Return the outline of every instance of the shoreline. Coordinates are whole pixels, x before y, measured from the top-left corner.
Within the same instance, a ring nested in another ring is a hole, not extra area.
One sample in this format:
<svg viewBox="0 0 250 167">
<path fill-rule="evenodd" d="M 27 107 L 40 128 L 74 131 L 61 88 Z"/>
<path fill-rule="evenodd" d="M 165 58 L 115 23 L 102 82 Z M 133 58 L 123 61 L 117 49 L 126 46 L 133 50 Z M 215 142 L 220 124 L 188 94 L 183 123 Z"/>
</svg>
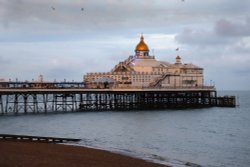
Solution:
<svg viewBox="0 0 250 167">
<path fill-rule="evenodd" d="M 170 167 L 170 166 L 159 164 L 145 160 L 115 153 L 109 151 L 80 146 L 59 144 L 52 144 L 36 142 L 9 141 L 4 140 L 0 140 L 0 166 L 13 167 L 17 166 L 20 167 L 32 166 L 33 167 L 44 167 L 42 166 L 51 167 L 59 166 L 62 167 L 66 167 L 70 166 L 75 167 L 129 167 L 133 166 L 148 167 Z"/>
</svg>

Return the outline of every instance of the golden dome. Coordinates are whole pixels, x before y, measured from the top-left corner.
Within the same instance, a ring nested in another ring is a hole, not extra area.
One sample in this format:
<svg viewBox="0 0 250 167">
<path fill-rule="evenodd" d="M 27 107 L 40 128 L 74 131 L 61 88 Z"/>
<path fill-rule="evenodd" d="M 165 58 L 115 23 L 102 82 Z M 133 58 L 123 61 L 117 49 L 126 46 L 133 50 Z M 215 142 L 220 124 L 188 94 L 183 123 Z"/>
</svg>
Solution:
<svg viewBox="0 0 250 167">
<path fill-rule="evenodd" d="M 144 38 L 142 34 L 140 40 L 140 41 L 137 45 L 135 49 L 135 51 L 149 51 L 149 49 L 147 45 L 144 41 Z"/>
</svg>

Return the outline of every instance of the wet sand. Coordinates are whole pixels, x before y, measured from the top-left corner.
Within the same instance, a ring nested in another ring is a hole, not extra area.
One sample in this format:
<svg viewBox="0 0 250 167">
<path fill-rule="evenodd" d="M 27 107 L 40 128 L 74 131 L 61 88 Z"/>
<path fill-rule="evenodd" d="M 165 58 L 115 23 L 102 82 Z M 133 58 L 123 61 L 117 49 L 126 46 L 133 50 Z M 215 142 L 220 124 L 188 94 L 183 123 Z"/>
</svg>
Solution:
<svg viewBox="0 0 250 167">
<path fill-rule="evenodd" d="M 143 160 L 130 157 L 101 150 L 83 147 L 57 144 L 38 143 L 32 142 L 10 141 L 6 141 L 0 140 L 0 166 L 7 167 L 25 167 L 29 166 L 34 167 L 87 167 L 168 167 L 164 165 L 157 164 Z"/>
</svg>

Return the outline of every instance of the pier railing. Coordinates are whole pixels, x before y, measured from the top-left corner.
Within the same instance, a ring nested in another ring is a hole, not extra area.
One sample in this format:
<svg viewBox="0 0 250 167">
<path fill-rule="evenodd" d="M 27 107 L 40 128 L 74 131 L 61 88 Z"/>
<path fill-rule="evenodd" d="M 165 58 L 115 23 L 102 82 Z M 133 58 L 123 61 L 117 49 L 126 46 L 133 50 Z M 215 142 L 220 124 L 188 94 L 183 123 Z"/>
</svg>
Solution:
<svg viewBox="0 0 250 167">
<path fill-rule="evenodd" d="M 90 89 L 85 87 L 85 83 L 83 82 L 0 82 L 0 90 L 3 89 L 86 89 Z M 200 89 L 215 90 L 215 87 L 211 85 L 207 86 L 209 85 L 196 86 L 192 85 L 188 86 L 189 85 L 177 86 L 171 86 L 157 87 L 157 88 L 153 86 L 152 87 L 148 86 L 146 87 L 140 86 L 136 86 L 130 87 L 132 86 L 124 87 L 120 87 L 113 85 L 110 89 L 145 89 L 143 90 L 152 89 L 156 90 L 158 89 L 162 90 L 163 89 L 172 89 L 170 90 L 177 89 Z"/>
</svg>

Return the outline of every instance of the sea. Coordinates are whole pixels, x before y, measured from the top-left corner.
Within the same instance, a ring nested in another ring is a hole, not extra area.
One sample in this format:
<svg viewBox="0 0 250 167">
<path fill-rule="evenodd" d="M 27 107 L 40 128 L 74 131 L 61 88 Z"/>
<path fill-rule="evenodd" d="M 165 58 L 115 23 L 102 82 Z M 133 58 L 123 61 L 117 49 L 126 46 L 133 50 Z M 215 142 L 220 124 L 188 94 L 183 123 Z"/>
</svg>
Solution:
<svg viewBox="0 0 250 167">
<path fill-rule="evenodd" d="M 206 167 L 250 167 L 250 91 L 218 91 L 218 95 L 233 95 L 237 96 L 237 102 L 238 106 L 235 108 L 229 108 L 217 107 L 193 109 L 171 109 L 144 111 L 135 111 L 75 112 L 69 113 L 47 114 L 9 115 L 0 116 L 0 133 L 12 134 L 47 136 L 77 138 L 82 139 L 77 145 L 107 150 L 118 153 L 140 158 L 159 163 L 166 164 L 178 167 L 185 167 L 187 163 L 192 166 L 198 165 Z"/>
</svg>

